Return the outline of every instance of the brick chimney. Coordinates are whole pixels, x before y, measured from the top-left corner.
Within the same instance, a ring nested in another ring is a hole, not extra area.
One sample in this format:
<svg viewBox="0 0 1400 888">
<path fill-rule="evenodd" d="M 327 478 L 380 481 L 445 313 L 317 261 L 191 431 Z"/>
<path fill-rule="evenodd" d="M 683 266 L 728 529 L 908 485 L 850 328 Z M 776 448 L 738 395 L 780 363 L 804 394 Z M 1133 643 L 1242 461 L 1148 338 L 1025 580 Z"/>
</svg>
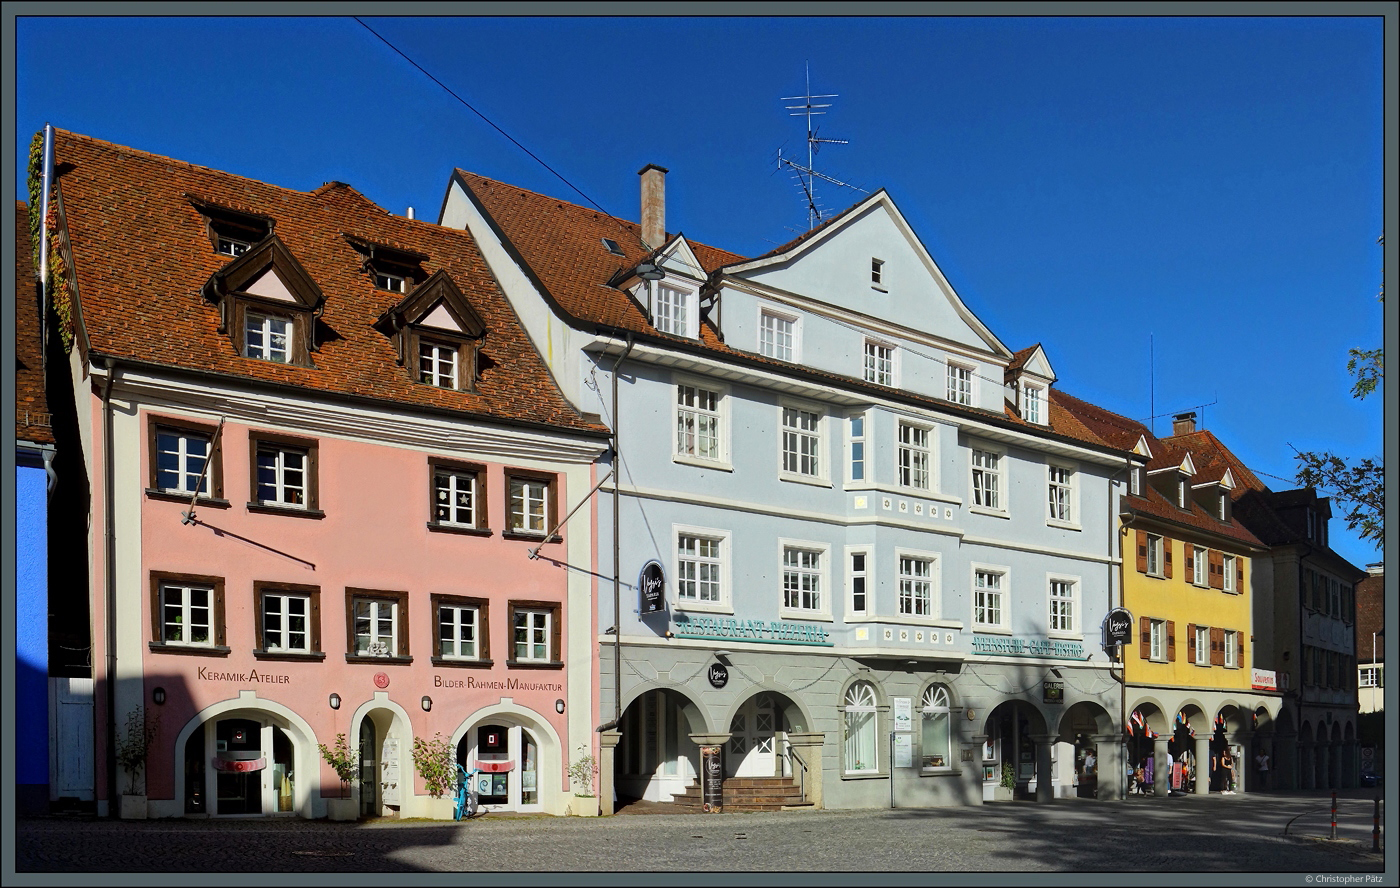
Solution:
<svg viewBox="0 0 1400 888">
<path fill-rule="evenodd" d="M 655 164 L 649 164 L 639 171 L 641 178 L 641 235 L 648 248 L 654 249 L 662 245 L 665 238 L 665 176 L 668 170 Z"/>
<path fill-rule="evenodd" d="M 1185 412 L 1187 413 L 1178 414 L 1173 417 L 1172 435 L 1175 436 L 1194 433 L 1196 430 L 1196 412 Z"/>
</svg>

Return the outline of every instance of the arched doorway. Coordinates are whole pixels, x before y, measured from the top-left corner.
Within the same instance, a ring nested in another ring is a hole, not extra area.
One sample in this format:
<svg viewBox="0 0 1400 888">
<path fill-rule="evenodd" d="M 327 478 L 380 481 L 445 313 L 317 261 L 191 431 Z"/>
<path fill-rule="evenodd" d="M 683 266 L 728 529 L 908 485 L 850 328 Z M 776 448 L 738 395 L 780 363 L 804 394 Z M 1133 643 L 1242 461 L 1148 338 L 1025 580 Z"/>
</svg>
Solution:
<svg viewBox="0 0 1400 888">
<path fill-rule="evenodd" d="M 1121 745 L 1113 728 L 1113 719 L 1101 705 L 1091 701 L 1081 701 L 1069 707 L 1060 718 L 1055 753 L 1057 780 L 1057 796 L 1109 799 L 1121 797 L 1122 768 L 1119 764 Z M 1111 736 L 1113 741 L 1100 742 Z"/>
<path fill-rule="evenodd" d="M 799 721 L 802 717 L 795 703 L 785 695 L 772 691 L 761 691 L 743 701 L 732 714 L 729 725 L 730 738 L 725 749 L 725 777 L 758 777 L 791 776 L 791 764 L 787 754 L 785 738 L 789 731 L 803 729 Z"/>
<path fill-rule="evenodd" d="M 642 692 L 627 706 L 619 723 L 620 737 L 614 759 L 614 787 L 619 800 L 670 801 L 676 795 L 684 793 L 699 772 L 699 749 L 689 735 L 705 731 L 703 718 L 694 703 L 681 693 L 668 689 L 650 689 Z"/>
<path fill-rule="evenodd" d="M 296 814 L 307 804 L 308 788 L 299 786 L 297 760 L 305 742 L 299 742 L 300 733 L 279 716 L 265 711 L 244 709 L 230 711 L 197 723 L 190 728 L 181 748 L 179 789 L 184 813 L 220 817 L 240 817 Z M 314 781 L 314 767 L 302 771 Z"/>
<path fill-rule="evenodd" d="M 986 720 L 983 731 L 987 738 L 984 749 L 984 765 L 991 764 L 996 787 L 1010 791 L 1013 798 L 1031 800 L 1047 800 L 1053 797 L 1053 790 L 1049 790 L 1051 779 L 1051 738 L 1044 716 L 1035 706 L 1025 701 L 1008 700 L 995 707 Z M 991 800 L 1005 799 L 1005 792 L 992 791 Z M 984 785 L 984 801 L 988 799 Z"/>
</svg>

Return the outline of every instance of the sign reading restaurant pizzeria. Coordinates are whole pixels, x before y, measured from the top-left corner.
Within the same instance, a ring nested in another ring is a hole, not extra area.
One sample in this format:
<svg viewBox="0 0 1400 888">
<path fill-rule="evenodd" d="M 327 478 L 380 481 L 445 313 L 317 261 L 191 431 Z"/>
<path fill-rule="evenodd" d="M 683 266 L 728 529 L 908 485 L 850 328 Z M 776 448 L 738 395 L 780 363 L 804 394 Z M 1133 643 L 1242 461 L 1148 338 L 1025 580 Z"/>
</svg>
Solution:
<svg viewBox="0 0 1400 888">
<path fill-rule="evenodd" d="M 673 625 L 674 635 L 678 637 L 746 641 L 774 644 L 797 644 L 827 646 L 835 646 L 829 639 L 830 633 L 819 625 L 780 620 L 771 621 L 675 614 Z"/>
<path fill-rule="evenodd" d="M 644 565 L 638 577 L 639 609 L 642 615 L 656 613 L 664 609 L 665 582 L 663 568 L 657 560 L 651 560 Z"/>
</svg>

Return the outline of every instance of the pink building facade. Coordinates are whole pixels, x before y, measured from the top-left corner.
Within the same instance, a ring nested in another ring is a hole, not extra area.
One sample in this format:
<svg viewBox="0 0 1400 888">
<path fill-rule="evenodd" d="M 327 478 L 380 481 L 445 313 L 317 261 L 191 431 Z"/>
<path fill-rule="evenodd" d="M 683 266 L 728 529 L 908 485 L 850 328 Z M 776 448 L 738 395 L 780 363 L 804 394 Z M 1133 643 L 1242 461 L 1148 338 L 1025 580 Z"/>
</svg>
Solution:
<svg viewBox="0 0 1400 888">
<path fill-rule="evenodd" d="M 88 553 L 95 696 L 96 795 L 100 814 L 119 800 L 150 817 L 343 816 L 451 817 L 450 795 L 434 800 L 414 764 L 414 741 L 443 741 L 476 777 L 481 802 L 489 809 L 557 814 L 590 813 L 568 773 L 570 764 L 597 751 L 596 619 L 592 599 L 594 462 L 607 447 L 606 429 L 566 407 L 463 234 L 386 214 L 345 186 L 296 193 L 181 164 L 170 183 L 142 174 L 152 156 L 61 133 L 56 154 L 76 169 L 58 182 L 57 246 L 74 272 L 70 364 L 80 441 L 91 489 Z M 112 230 L 123 208 L 99 199 L 109 180 L 82 175 L 115 153 L 117 170 L 145 183 L 140 199 L 172 219 L 169 231 L 143 223 Z M 200 237 L 216 203 L 238 220 L 276 220 L 241 249 Z M 173 262 L 153 263 L 148 303 L 128 294 L 115 264 L 158 252 Z M 123 767 L 118 753 L 130 718 L 143 716 L 152 734 L 144 769 Z M 131 316 L 152 301 L 160 312 L 195 315 L 199 327 L 160 335 Z M 343 734 L 358 777 L 344 785 L 319 749 L 334 746 Z M 384 256 L 404 263 L 386 280 Z"/>
</svg>

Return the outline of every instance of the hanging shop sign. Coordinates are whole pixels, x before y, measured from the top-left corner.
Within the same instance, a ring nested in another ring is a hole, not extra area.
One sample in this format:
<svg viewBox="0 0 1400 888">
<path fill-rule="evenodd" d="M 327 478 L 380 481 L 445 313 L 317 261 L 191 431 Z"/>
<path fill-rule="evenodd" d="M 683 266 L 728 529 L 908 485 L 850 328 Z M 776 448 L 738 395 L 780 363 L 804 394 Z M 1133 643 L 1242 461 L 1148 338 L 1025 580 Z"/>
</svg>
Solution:
<svg viewBox="0 0 1400 888">
<path fill-rule="evenodd" d="M 266 761 L 265 757 L 253 759 L 229 759 L 216 757 L 213 761 L 214 768 L 219 771 L 231 773 L 247 773 L 266 769 Z"/>
<path fill-rule="evenodd" d="M 1064 704 L 1064 682 L 1060 681 L 1050 681 L 1048 680 L 1043 682 L 1043 702 L 1049 704 Z"/>
<path fill-rule="evenodd" d="M 659 612 L 663 610 L 665 605 L 665 581 L 663 567 L 657 560 L 651 560 L 644 565 L 640 572 L 637 585 L 639 594 L 639 608 L 640 614 L 645 615 Z"/>
<path fill-rule="evenodd" d="M 708 682 L 716 689 L 722 689 L 727 685 L 729 678 L 729 674 L 727 669 L 722 663 L 711 663 L 707 671 Z"/>
<path fill-rule="evenodd" d="M 721 813 L 723 805 L 723 773 L 722 746 L 702 746 L 700 749 L 703 781 L 702 786 L 702 808 L 705 813 Z"/>
<path fill-rule="evenodd" d="M 675 614 L 671 629 L 676 637 L 747 641 L 760 643 L 797 645 L 834 646 L 828 630 L 819 625 L 780 620 L 766 621 L 682 614 Z"/>
<path fill-rule="evenodd" d="M 1133 621 L 1131 613 L 1123 607 L 1115 607 L 1105 616 L 1102 626 L 1103 643 L 1105 647 L 1122 644 L 1128 644 L 1132 641 Z"/>
<path fill-rule="evenodd" d="M 1010 636 L 998 636 L 972 635 L 972 648 L 975 653 L 1007 656 L 1044 657 L 1066 659 L 1085 659 L 1083 644 L 1079 642 L 1054 640 L 1042 638 L 1026 638 Z"/>
<path fill-rule="evenodd" d="M 1278 690 L 1277 673 L 1274 671 L 1255 668 L 1252 671 L 1252 677 L 1251 688 L 1257 690 Z"/>
</svg>

